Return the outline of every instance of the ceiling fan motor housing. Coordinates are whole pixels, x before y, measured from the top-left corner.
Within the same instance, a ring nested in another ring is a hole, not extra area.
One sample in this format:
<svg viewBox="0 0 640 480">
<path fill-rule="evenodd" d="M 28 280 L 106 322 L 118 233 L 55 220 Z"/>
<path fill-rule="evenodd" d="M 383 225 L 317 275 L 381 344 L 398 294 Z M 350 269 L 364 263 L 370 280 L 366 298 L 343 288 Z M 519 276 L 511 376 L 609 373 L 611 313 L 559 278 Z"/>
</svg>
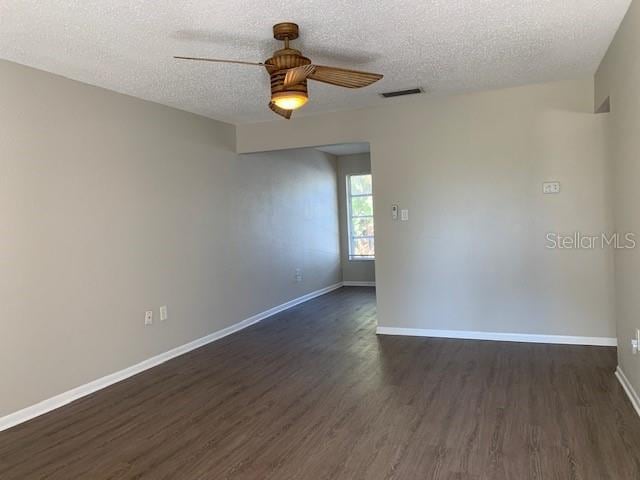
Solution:
<svg viewBox="0 0 640 480">
<path fill-rule="evenodd" d="M 283 92 L 289 92 L 293 91 L 300 92 L 307 94 L 307 81 L 305 80 L 290 86 L 285 91 L 284 82 L 285 77 L 288 69 L 311 64 L 311 60 L 303 56 L 299 50 L 288 48 L 275 51 L 273 56 L 265 61 L 266 65 L 270 66 L 273 73 L 270 74 L 271 88 L 272 98 Z"/>
<path fill-rule="evenodd" d="M 273 25 L 273 34 L 275 39 L 285 42 L 285 48 L 275 51 L 272 57 L 266 60 L 267 69 L 270 73 L 271 89 L 272 99 L 290 92 L 300 92 L 307 96 L 307 81 L 305 80 L 290 86 L 285 91 L 284 82 L 285 76 L 288 69 L 311 64 L 311 60 L 303 56 L 300 51 L 289 47 L 289 41 L 298 38 L 299 34 L 299 29 L 298 25 L 292 22 L 283 22 Z"/>
</svg>

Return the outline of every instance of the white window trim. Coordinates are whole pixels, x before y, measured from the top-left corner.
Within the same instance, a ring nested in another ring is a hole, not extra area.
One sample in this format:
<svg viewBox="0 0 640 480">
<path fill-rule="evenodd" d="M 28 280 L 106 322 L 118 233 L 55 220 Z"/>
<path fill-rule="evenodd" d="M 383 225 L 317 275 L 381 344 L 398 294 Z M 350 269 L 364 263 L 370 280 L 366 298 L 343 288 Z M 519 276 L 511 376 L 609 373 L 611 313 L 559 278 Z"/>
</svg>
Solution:
<svg viewBox="0 0 640 480">
<path fill-rule="evenodd" d="M 363 172 L 361 173 L 351 173 L 347 174 L 345 179 L 346 187 L 347 236 L 347 258 L 349 262 L 368 262 L 375 261 L 375 253 L 373 257 L 367 256 L 358 257 L 351 254 L 352 236 L 352 218 L 370 218 L 374 219 L 374 229 L 375 227 L 375 220 L 374 215 L 354 217 L 351 214 L 351 197 L 360 197 L 371 196 L 373 201 L 374 190 L 372 180 L 372 188 L 370 194 L 357 194 L 351 195 L 351 182 L 350 178 L 354 176 L 371 175 L 371 172 Z M 370 237 L 360 237 L 363 238 L 371 238 L 375 239 L 375 235 Z"/>
</svg>

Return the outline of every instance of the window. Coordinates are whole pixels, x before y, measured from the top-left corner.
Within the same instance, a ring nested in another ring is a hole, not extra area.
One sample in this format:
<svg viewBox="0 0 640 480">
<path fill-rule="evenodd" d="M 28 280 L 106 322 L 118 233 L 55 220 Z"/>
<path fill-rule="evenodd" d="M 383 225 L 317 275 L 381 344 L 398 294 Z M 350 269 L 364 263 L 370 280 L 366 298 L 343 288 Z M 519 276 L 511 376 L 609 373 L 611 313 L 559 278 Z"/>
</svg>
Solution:
<svg viewBox="0 0 640 480">
<path fill-rule="evenodd" d="M 372 183 L 372 178 L 371 174 L 347 175 L 347 197 L 348 219 L 349 251 L 349 260 L 371 260 L 375 259 L 374 236 L 373 200 Z"/>
</svg>

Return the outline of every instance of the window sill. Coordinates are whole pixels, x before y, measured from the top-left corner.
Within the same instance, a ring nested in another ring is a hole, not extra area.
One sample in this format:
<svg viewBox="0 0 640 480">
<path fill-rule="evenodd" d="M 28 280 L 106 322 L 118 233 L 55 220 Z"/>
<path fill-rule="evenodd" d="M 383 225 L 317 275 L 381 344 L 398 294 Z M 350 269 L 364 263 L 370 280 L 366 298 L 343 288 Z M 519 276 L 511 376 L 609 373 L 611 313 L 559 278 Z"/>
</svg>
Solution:
<svg viewBox="0 0 640 480">
<path fill-rule="evenodd" d="M 375 260 L 375 258 L 349 258 L 348 261 L 351 262 L 374 262 Z"/>
</svg>

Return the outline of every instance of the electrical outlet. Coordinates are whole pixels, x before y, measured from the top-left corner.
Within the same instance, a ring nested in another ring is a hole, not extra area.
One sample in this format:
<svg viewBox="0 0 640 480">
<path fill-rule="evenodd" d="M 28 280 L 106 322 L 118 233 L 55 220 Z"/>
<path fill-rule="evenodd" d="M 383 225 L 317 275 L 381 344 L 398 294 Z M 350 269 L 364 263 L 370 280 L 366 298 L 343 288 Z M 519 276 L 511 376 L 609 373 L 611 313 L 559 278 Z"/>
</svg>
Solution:
<svg viewBox="0 0 640 480">
<path fill-rule="evenodd" d="M 152 325 L 153 321 L 153 311 L 151 310 L 147 310 L 149 311 L 145 311 L 145 315 L 144 324 L 148 326 L 148 325 Z"/>
<path fill-rule="evenodd" d="M 160 320 L 162 321 L 166 321 L 168 318 L 168 308 L 166 305 L 160 307 Z"/>
<path fill-rule="evenodd" d="M 295 279 L 296 283 L 298 283 L 302 282 L 303 278 L 303 274 L 301 268 L 300 270 L 299 268 L 295 270 Z"/>
<path fill-rule="evenodd" d="M 635 338 L 633 338 L 631 342 L 633 355 L 639 354 L 638 353 L 640 346 L 640 329 L 636 329 L 635 334 Z"/>
</svg>

